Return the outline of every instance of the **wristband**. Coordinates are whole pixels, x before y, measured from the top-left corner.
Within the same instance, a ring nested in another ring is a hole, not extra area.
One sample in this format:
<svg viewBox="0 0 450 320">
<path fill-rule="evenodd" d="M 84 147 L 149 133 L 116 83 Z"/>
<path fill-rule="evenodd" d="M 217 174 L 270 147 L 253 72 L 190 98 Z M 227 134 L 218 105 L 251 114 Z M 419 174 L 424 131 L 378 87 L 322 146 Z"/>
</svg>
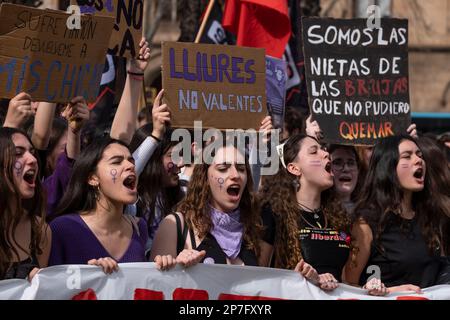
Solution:
<svg viewBox="0 0 450 320">
<path fill-rule="evenodd" d="M 136 76 L 144 76 L 144 73 L 142 72 L 135 72 L 127 71 L 128 74 Z"/>
<path fill-rule="evenodd" d="M 160 139 L 156 137 L 152 134 L 149 135 L 159 143 L 161 142 L 161 139 Z"/>
</svg>

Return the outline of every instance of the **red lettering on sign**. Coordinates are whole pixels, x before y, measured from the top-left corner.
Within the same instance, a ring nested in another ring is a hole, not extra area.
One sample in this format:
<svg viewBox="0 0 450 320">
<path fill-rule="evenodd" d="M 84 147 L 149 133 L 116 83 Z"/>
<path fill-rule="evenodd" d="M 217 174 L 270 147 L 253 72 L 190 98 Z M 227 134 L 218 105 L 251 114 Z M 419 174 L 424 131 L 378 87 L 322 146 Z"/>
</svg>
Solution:
<svg viewBox="0 0 450 320">
<path fill-rule="evenodd" d="M 430 300 L 426 298 L 425 297 L 411 296 L 410 296 L 400 296 L 396 297 L 396 300 Z"/>
<path fill-rule="evenodd" d="M 95 291 L 92 289 L 90 288 L 77 294 L 72 297 L 72 300 L 98 300 Z"/>
<path fill-rule="evenodd" d="M 157 291 L 139 288 L 136 288 L 134 292 L 134 300 L 164 300 L 164 293 L 161 291 Z"/>
<path fill-rule="evenodd" d="M 178 288 L 174 290 L 173 295 L 173 300 L 209 300 L 209 296 L 207 291 L 206 290 L 186 289 L 182 288 Z"/>
</svg>

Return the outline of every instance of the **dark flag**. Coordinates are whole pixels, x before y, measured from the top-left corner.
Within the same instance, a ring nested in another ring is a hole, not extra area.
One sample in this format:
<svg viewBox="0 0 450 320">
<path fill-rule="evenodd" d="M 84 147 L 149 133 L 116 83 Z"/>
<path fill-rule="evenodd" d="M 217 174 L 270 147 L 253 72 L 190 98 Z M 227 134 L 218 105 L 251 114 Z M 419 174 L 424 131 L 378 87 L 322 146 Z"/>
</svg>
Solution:
<svg viewBox="0 0 450 320">
<path fill-rule="evenodd" d="M 304 58 L 302 48 L 302 34 L 300 16 L 300 0 L 288 0 L 290 15 L 292 34 L 283 56 L 287 63 L 286 104 L 288 106 L 292 106 L 299 109 L 303 113 L 309 113 L 307 88 L 306 87 L 304 68 Z"/>
<path fill-rule="evenodd" d="M 233 36 L 227 31 L 223 28 L 222 23 L 223 13 L 221 5 L 219 1 L 215 1 L 207 21 L 201 38 L 200 39 L 200 43 L 221 44 L 235 44 L 235 40 Z M 200 25 L 204 17 L 206 9 L 201 18 Z"/>
</svg>

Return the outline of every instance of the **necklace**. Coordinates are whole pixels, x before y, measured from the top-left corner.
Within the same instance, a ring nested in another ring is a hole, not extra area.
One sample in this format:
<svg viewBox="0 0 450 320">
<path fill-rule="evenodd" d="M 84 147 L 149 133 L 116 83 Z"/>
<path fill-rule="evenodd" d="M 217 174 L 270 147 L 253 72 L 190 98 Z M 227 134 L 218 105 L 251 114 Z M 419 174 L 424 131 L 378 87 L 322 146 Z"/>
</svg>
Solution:
<svg viewBox="0 0 450 320">
<path fill-rule="evenodd" d="M 301 214 L 301 218 L 310 226 L 314 228 L 317 228 L 317 226 L 321 229 L 323 229 L 323 228 L 320 222 L 320 217 L 319 213 L 323 210 L 320 208 L 316 209 L 312 209 L 298 202 L 298 204 L 303 211 L 313 214 L 314 222 L 316 225 L 314 225 L 308 221 L 307 220 L 304 216 L 305 215 Z M 327 220 L 324 214 L 324 228 L 328 227 L 327 226 Z"/>
</svg>

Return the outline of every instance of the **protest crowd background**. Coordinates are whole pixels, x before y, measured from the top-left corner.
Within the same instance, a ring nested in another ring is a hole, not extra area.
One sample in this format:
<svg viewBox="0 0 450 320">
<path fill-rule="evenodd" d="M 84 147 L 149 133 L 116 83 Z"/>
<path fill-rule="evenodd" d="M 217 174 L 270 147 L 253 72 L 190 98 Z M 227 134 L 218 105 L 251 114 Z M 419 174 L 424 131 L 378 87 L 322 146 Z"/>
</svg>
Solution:
<svg viewBox="0 0 450 320">
<path fill-rule="evenodd" d="M 449 0 L 416 1 L 396 0 L 373 1 L 333 0 L 199 0 L 157 1 L 153 0 L 41 1 L 0 1 L 0 280 L 21 279 L 31 280 L 52 265 L 93 265 L 108 274 L 119 272 L 121 263 L 154 262 L 159 272 L 172 272 L 177 265 L 193 269 L 197 264 L 251 266 L 293 271 L 327 294 L 344 284 L 359 288 L 369 297 L 387 297 L 400 291 L 420 295 L 425 288 L 450 284 L 450 62 Z M 256 134 L 257 139 L 245 138 L 243 145 L 225 132 L 239 129 Z M 78 5 L 83 16 L 65 12 L 70 5 Z"/>
</svg>

